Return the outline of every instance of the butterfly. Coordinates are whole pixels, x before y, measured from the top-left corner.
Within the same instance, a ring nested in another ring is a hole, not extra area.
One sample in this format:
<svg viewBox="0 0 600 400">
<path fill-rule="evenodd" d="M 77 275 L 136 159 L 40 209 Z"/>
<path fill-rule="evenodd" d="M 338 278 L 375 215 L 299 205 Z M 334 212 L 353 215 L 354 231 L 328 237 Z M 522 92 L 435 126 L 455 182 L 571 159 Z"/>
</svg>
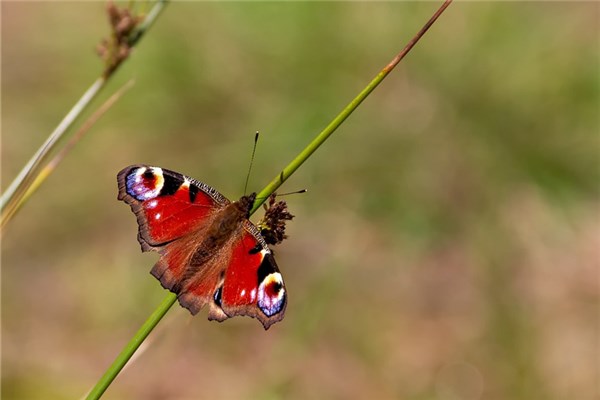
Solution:
<svg viewBox="0 0 600 400">
<path fill-rule="evenodd" d="M 273 323 L 283 319 L 287 301 L 286 289 L 281 275 L 272 253 L 259 228 L 249 221 L 249 213 L 256 199 L 256 193 L 243 196 L 233 203 L 212 187 L 182 174 L 158 167 L 143 165 L 132 165 L 119 172 L 117 177 L 119 190 L 118 199 L 130 205 L 139 225 L 138 240 L 143 251 L 156 251 L 161 257 L 151 270 L 151 274 L 158 279 L 163 287 L 176 294 L 180 304 L 195 316 L 204 306 L 208 306 L 208 319 L 221 322 L 236 315 L 243 315 L 257 318 L 267 330 Z"/>
</svg>

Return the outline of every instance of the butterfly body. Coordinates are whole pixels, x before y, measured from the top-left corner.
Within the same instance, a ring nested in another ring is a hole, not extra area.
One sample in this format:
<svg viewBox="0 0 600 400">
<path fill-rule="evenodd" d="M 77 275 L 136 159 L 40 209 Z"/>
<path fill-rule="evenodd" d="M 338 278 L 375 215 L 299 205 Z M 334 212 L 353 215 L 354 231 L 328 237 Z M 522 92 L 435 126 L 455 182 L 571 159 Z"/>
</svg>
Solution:
<svg viewBox="0 0 600 400">
<path fill-rule="evenodd" d="M 194 314 L 207 304 L 209 319 L 221 321 L 236 315 L 247 315 L 259 319 L 266 329 L 283 318 L 287 301 L 284 283 L 272 253 L 257 227 L 248 218 L 257 194 L 244 196 L 237 201 L 231 202 L 210 186 L 175 172 L 160 168 L 143 165 L 134 165 L 124 169 L 118 174 L 119 198 L 129 204 L 137 217 L 139 228 L 138 239 L 144 251 L 157 251 L 161 256 L 151 272 L 161 283 L 163 287 L 177 294 L 180 304 Z"/>
</svg>

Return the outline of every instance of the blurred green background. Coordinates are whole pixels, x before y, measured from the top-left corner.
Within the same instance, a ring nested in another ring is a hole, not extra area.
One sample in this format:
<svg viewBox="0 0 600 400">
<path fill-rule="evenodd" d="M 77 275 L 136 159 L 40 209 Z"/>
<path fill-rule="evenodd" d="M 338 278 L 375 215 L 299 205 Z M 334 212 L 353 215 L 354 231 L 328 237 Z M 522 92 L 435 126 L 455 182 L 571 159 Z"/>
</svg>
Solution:
<svg viewBox="0 0 600 400">
<path fill-rule="evenodd" d="M 454 3 L 392 74 L 282 189 L 308 189 L 308 193 L 287 198 L 296 219 L 288 226 L 290 239 L 275 250 L 290 296 L 285 320 L 265 332 L 257 320 L 237 317 L 219 325 L 174 306 L 136 358 L 107 391 L 106 399 L 468 399 L 598 399 L 599 235 L 598 213 L 599 97 L 599 3 Z M 136 86 L 96 125 L 13 220 L 2 237 L 2 399 L 69 399 L 82 397 L 166 294 L 148 272 L 158 256 L 139 252 L 134 215 L 117 199 L 116 173 L 127 164 L 147 163 L 177 170 L 212 185 L 232 199 L 241 196 L 255 130 L 262 132 L 249 188 L 259 191 L 329 122 L 408 41 L 438 7 L 438 3 L 171 3 L 104 94 L 103 99 L 132 77 Z M 93 48 L 109 32 L 103 2 L 2 2 L 2 189 L 6 186 L 102 69 Z"/>
</svg>

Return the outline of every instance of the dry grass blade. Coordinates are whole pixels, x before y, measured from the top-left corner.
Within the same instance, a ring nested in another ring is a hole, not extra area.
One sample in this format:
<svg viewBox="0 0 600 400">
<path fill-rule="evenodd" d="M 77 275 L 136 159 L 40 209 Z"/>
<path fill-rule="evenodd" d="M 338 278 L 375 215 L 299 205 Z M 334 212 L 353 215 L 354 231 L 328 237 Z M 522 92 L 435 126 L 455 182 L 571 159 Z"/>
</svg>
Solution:
<svg viewBox="0 0 600 400">
<path fill-rule="evenodd" d="M 85 121 L 81 127 L 62 149 L 40 170 L 38 174 L 31 178 L 32 182 L 22 197 L 15 198 L 15 202 L 10 204 L 4 209 L 0 218 L 0 229 L 3 229 L 5 225 L 38 188 L 83 137 L 104 114 L 122 97 L 124 93 L 134 85 L 134 80 L 130 80 L 108 99 Z"/>
<path fill-rule="evenodd" d="M 158 0 L 146 17 L 134 16 L 128 10 L 119 8 L 110 0 L 107 6 L 107 12 L 111 26 L 111 38 L 102 42 L 98 50 L 106 65 L 104 71 L 85 92 L 19 173 L 0 198 L 0 208 L 1 216 L 0 227 L 4 227 L 23 203 L 23 198 L 32 194 L 35 190 L 36 171 L 38 171 L 54 149 L 58 142 L 68 131 L 82 113 L 97 96 L 105 86 L 108 80 L 129 55 L 133 46 L 137 44 L 146 31 L 150 28 L 168 1 Z M 40 174 L 50 173 L 46 170 Z"/>
</svg>

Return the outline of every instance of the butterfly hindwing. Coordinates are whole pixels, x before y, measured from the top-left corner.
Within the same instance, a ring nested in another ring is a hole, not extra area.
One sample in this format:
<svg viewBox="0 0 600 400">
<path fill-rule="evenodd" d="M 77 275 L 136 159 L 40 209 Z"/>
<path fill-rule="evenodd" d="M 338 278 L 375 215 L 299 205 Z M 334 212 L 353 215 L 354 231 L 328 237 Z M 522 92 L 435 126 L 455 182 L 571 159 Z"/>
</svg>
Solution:
<svg viewBox="0 0 600 400">
<path fill-rule="evenodd" d="M 243 228 L 237 236 L 222 249 L 223 254 L 219 254 L 210 265 L 205 265 L 196 278 L 185 288 L 179 297 L 180 303 L 194 314 L 204 305 L 209 304 L 209 319 L 221 321 L 237 315 L 245 315 L 259 319 L 266 329 L 283 318 L 287 301 L 285 286 L 272 253 L 260 235 L 257 228 L 249 221 L 244 221 Z"/>
<path fill-rule="evenodd" d="M 118 175 L 119 192 L 118 199 L 127 202 L 137 217 L 139 228 L 138 239 L 144 251 L 164 245 L 199 229 L 203 223 L 209 223 L 211 215 L 228 204 L 228 200 L 214 189 L 207 185 L 178 173 L 165 169 L 143 165 L 132 165 L 122 170 Z"/>
<path fill-rule="evenodd" d="M 244 228 L 241 238 L 233 244 L 232 255 L 227 268 L 222 289 L 221 306 L 224 312 L 230 317 L 237 315 L 247 315 L 259 319 L 266 329 L 272 324 L 282 319 L 284 314 L 287 301 L 286 291 L 283 280 L 271 251 L 261 236 L 257 228 L 249 221 L 244 221 Z"/>
</svg>

